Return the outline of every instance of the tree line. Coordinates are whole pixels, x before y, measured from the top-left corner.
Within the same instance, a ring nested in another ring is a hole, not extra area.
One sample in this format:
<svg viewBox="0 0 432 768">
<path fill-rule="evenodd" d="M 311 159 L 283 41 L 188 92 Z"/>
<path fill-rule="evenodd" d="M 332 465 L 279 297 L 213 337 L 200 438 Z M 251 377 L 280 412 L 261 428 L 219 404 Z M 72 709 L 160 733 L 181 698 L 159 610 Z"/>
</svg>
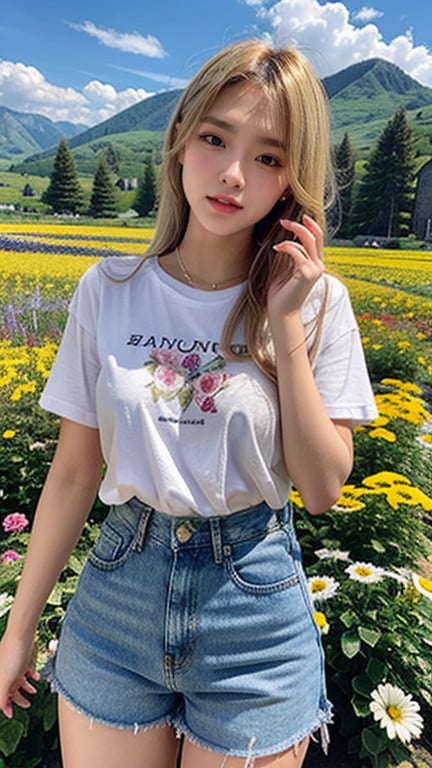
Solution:
<svg viewBox="0 0 432 768">
<path fill-rule="evenodd" d="M 62 139 L 57 149 L 49 184 L 42 196 L 42 201 L 49 205 L 53 213 L 64 214 L 86 214 L 94 218 L 115 218 L 118 214 L 118 190 L 115 179 L 120 169 L 118 156 L 111 146 L 103 149 L 99 156 L 98 163 L 94 177 L 89 205 L 85 205 L 84 192 L 80 183 L 75 160 L 66 140 Z M 141 217 L 147 216 L 154 211 L 157 204 L 157 188 L 155 166 L 150 154 L 143 164 L 143 172 L 139 179 L 137 188 L 132 207 Z"/>
<path fill-rule="evenodd" d="M 372 148 L 361 172 L 356 172 L 356 157 L 347 132 L 340 143 L 333 148 L 333 160 L 338 192 L 337 199 L 330 213 L 330 225 L 339 237 L 349 238 L 359 234 L 372 235 L 389 239 L 409 235 L 412 231 L 412 222 L 415 194 L 414 186 L 416 170 L 414 133 L 408 122 L 405 110 L 401 107 L 388 122 Z"/>
<path fill-rule="evenodd" d="M 329 230 L 337 237 L 349 238 L 361 234 L 390 238 L 396 238 L 409 235 L 412 230 L 412 219 L 414 202 L 415 160 L 414 133 L 408 122 L 405 110 L 401 107 L 388 122 L 363 165 L 358 162 L 348 134 L 345 134 L 341 142 L 333 147 L 333 161 L 338 195 L 329 213 Z M 53 212 L 78 214 L 85 213 L 96 218 L 109 218 L 117 216 L 118 191 L 115 184 L 115 173 L 119 174 L 120 166 L 118 153 L 109 145 L 101 151 L 94 177 L 90 203 L 86 212 L 83 191 L 80 184 L 74 158 L 64 138 L 59 144 L 49 185 L 41 198 L 51 207 Z M 153 158 L 150 154 L 143 165 L 132 207 L 141 217 L 147 216 L 157 208 L 157 187 L 156 172 Z"/>
</svg>

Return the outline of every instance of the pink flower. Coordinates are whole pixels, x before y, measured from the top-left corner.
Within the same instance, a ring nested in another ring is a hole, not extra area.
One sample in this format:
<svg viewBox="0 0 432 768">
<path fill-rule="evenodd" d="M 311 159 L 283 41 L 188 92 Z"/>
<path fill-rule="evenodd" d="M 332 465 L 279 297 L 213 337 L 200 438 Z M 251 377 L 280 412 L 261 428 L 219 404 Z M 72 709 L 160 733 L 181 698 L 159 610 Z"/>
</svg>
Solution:
<svg viewBox="0 0 432 768">
<path fill-rule="evenodd" d="M 210 397 L 205 397 L 204 399 L 200 400 L 198 404 L 203 412 L 212 413 L 217 413 L 217 409 L 216 407 L 214 398 L 209 396 Z"/>
<path fill-rule="evenodd" d="M 14 562 L 21 559 L 21 555 L 18 554 L 15 550 L 11 549 L 6 551 L 1 555 L 1 562 L 5 564 L 8 563 Z"/>
<path fill-rule="evenodd" d="M 200 376 L 197 380 L 194 385 L 194 389 L 206 395 L 210 395 L 215 393 L 218 389 L 222 387 L 226 379 L 226 374 L 216 373 L 205 373 Z"/>
<path fill-rule="evenodd" d="M 3 521 L 3 528 L 5 532 L 21 532 L 28 526 L 29 522 L 27 518 L 24 514 L 18 512 L 14 512 L 7 515 Z"/>
<path fill-rule="evenodd" d="M 169 393 L 175 393 L 184 383 L 184 378 L 172 368 L 162 365 L 158 365 L 154 373 L 154 380 L 160 390 Z"/>
<path fill-rule="evenodd" d="M 180 354 L 174 350 L 160 349 L 156 349 L 151 352 L 151 358 L 157 362 L 167 366 L 176 367 L 180 367 L 181 358 Z"/>
</svg>

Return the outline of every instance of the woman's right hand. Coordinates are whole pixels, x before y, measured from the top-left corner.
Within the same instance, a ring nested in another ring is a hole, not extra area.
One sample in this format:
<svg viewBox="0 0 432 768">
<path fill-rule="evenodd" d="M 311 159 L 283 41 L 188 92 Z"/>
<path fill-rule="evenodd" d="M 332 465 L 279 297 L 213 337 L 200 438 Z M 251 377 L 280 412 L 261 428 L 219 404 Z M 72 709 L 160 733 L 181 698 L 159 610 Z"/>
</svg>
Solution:
<svg viewBox="0 0 432 768">
<path fill-rule="evenodd" d="M 17 640 L 9 636 L 6 631 L 0 644 L 0 709 L 9 720 L 13 717 L 13 704 L 27 709 L 31 703 L 25 694 L 36 694 L 36 689 L 31 681 L 38 681 L 40 677 L 39 673 L 35 671 L 36 654 L 34 641 L 26 642 Z"/>
</svg>

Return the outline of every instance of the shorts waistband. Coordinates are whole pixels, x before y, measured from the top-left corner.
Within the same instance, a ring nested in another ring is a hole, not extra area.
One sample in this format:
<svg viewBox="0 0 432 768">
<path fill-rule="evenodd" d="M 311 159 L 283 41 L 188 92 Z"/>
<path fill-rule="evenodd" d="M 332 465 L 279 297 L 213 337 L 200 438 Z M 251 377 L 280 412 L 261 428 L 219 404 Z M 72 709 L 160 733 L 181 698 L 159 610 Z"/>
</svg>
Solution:
<svg viewBox="0 0 432 768">
<path fill-rule="evenodd" d="M 284 528 L 292 528 L 292 510 L 289 504 L 279 509 L 273 509 L 264 502 L 256 506 L 224 516 L 205 517 L 174 517 L 160 512 L 134 497 L 121 506 L 128 508 L 130 514 L 137 517 L 137 532 L 134 548 L 140 551 L 147 535 L 151 535 L 161 543 L 173 549 L 210 547 L 216 563 L 220 564 L 229 552 L 231 545 L 265 536 L 269 531 Z"/>
</svg>

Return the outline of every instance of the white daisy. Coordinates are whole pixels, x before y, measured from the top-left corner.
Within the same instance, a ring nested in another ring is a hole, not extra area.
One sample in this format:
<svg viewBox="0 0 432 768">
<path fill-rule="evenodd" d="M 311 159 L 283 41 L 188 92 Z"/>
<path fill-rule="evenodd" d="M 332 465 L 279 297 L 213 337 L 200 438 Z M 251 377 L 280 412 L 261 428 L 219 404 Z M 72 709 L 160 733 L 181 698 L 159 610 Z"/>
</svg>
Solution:
<svg viewBox="0 0 432 768">
<path fill-rule="evenodd" d="M 0 617 L 6 614 L 10 609 L 14 601 L 14 597 L 5 592 L 0 594 Z"/>
<path fill-rule="evenodd" d="M 397 568 L 396 570 L 388 571 L 386 569 L 385 574 L 386 576 L 391 578 L 404 585 L 408 585 L 411 580 L 412 576 L 411 572 L 406 568 Z"/>
<path fill-rule="evenodd" d="M 313 601 L 318 600 L 326 600 L 334 596 L 340 584 L 332 576 L 313 576 L 308 579 L 308 586 Z"/>
<path fill-rule="evenodd" d="M 384 568 L 377 567 L 370 563 L 360 562 L 356 562 L 346 568 L 345 571 L 351 579 L 367 583 L 374 583 L 382 580 L 382 579 L 385 574 Z"/>
<path fill-rule="evenodd" d="M 344 551 L 337 549 L 331 549 L 323 548 L 315 551 L 315 555 L 320 559 L 330 559 L 334 561 L 339 561 L 337 560 L 348 562 L 350 561 L 350 555 L 349 551 Z"/>
<path fill-rule="evenodd" d="M 432 600 L 432 580 L 429 579 L 419 574 L 413 573 L 412 578 L 414 584 L 416 588 L 419 592 L 427 597 Z"/>
<path fill-rule="evenodd" d="M 379 721 L 380 728 L 385 729 L 389 739 L 399 738 L 404 743 L 409 743 L 412 738 L 419 738 L 423 728 L 423 719 L 419 712 L 420 707 L 417 702 L 412 700 L 412 694 L 406 695 L 400 688 L 388 683 L 378 685 L 371 695 L 372 700 L 369 705 L 375 721 Z"/>
</svg>

